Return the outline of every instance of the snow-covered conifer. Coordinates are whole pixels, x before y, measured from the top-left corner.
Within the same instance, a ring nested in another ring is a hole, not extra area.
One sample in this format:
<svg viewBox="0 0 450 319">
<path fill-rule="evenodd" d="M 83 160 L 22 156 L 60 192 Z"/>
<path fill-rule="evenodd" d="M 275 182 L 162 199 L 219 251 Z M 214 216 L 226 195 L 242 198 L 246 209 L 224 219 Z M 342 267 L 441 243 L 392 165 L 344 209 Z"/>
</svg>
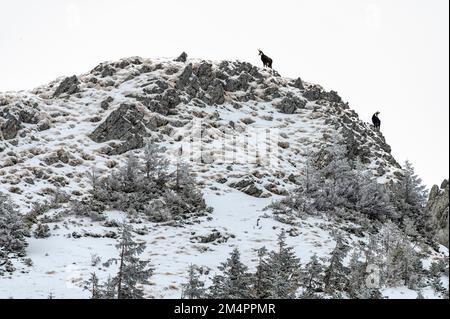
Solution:
<svg viewBox="0 0 450 319">
<path fill-rule="evenodd" d="M 188 278 L 188 282 L 182 285 L 182 294 L 181 299 L 201 299 L 205 297 L 206 290 L 204 281 L 201 281 L 198 267 L 194 265 L 189 265 Z"/>
<path fill-rule="evenodd" d="M 251 287 L 251 277 L 248 271 L 248 267 L 243 264 L 240 259 L 240 253 L 237 247 L 235 248 L 226 262 L 222 263 L 218 268 L 221 272 L 221 274 L 214 276 L 212 280 L 213 282 L 209 292 L 210 297 L 216 299 L 245 299 L 251 297 L 250 289 Z"/>
<path fill-rule="evenodd" d="M 144 242 L 136 242 L 133 237 L 132 228 L 129 224 L 124 223 L 121 228 L 120 232 L 119 243 L 115 246 L 119 251 L 119 258 L 113 259 L 120 266 L 117 275 L 112 280 L 112 284 L 117 292 L 117 299 L 142 299 L 145 295 L 141 284 L 146 284 L 153 273 L 153 269 L 150 264 L 150 261 L 141 260 L 139 257 L 144 251 L 146 247 Z"/>
<path fill-rule="evenodd" d="M 348 270 L 343 263 L 344 259 L 347 255 L 348 251 L 348 246 L 344 245 L 342 237 L 338 234 L 336 237 L 336 245 L 332 252 L 328 261 L 328 265 L 325 270 L 324 279 L 324 283 L 325 291 L 330 292 L 339 291 L 343 291 L 347 285 L 347 278 Z"/>
<path fill-rule="evenodd" d="M 270 286 L 268 288 L 268 298 L 275 299 L 288 299 L 295 298 L 296 293 L 300 285 L 300 281 L 301 267 L 300 260 L 296 257 L 292 247 L 289 247 L 286 242 L 286 235 L 283 230 L 278 237 L 278 246 L 276 250 L 269 253 L 267 261 L 269 269 Z"/>
<path fill-rule="evenodd" d="M 20 214 L 13 206 L 9 200 L 6 196 L 0 193 L 0 250 L 2 250 L 6 253 L 14 253 L 23 254 L 27 245 L 26 238 L 29 235 L 29 231 Z"/>
</svg>

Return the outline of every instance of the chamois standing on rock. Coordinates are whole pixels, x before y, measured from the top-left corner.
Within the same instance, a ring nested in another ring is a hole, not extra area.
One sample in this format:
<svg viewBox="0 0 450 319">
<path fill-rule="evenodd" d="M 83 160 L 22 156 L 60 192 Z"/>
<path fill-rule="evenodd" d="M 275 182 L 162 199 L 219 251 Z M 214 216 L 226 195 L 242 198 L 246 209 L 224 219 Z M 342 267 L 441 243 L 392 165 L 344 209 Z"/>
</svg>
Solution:
<svg viewBox="0 0 450 319">
<path fill-rule="evenodd" d="M 267 56 L 259 49 L 258 52 L 259 50 L 259 54 L 261 57 L 261 59 L 263 63 L 264 67 L 268 67 L 272 69 L 272 64 L 273 60 Z"/>
<path fill-rule="evenodd" d="M 376 112 L 372 117 L 372 122 L 375 128 L 375 129 L 379 131 L 380 130 L 381 122 L 378 116 L 379 116 L 380 112 Z"/>
</svg>

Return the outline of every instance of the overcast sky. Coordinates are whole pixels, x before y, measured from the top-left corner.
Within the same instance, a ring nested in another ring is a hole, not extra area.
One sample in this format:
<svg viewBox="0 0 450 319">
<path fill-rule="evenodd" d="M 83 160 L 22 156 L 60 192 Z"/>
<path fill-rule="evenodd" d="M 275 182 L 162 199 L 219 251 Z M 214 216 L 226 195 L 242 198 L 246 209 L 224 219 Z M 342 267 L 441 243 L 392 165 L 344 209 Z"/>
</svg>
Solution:
<svg viewBox="0 0 450 319">
<path fill-rule="evenodd" d="M 274 68 L 284 76 L 301 78 L 307 81 L 321 84 L 327 90 L 336 90 L 359 114 L 363 120 L 370 121 L 371 115 L 377 110 L 381 111 L 382 129 L 398 160 L 410 159 L 428 186 L 440 182 L 449 175 L 449 41 L 449 0 L 287 0 L 267 1 L 230 0 L 224 1 L 198 0 L 0 0 L 0 91 L 29 89 L 48 82 L 60 76 L 84 73 L 103 61 L 130 56 L 155 57 L 173 57 L 185 50 L 191 57 L 219 60 L 226 59 L 247 61 L 259 65 L 258 47 L 274 59 Z"/>
</svg>

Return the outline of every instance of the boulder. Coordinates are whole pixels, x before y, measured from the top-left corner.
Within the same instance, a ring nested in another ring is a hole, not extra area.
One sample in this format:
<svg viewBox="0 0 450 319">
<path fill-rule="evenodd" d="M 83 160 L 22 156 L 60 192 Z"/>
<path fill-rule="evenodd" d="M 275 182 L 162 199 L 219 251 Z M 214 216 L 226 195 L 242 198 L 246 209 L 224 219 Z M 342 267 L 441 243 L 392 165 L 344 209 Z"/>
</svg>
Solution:
<svg viewBox="0 0 450 319">
<path fill-rule="evenodd" d="M 109 97 L 108 97 L 104 100 L 102 101 L 100 106 L 101 106 L 102 109 L 106 110 L 108 109 L 110 105 L 114 100 L 110 95 Z"/>
<path fill-rule="evenodd" d="M 186 66 L 183 71 L 180 75 L 177 81 L 176 86 L 178 89 L 182 89 L 188 85 L 190 78 L 192 75 L 193 70 L 192 68 L 192 64 L 190 64 Z"/>
<path fill-rule="evenodd" d="M 318 87 L 314 85 L 311 88 L 307 89 L 303 95 L 308 101 L 316 101 L 322 98 L 322 90 Z"/>
<path fill-rule="evenodd" d="M 143 122 L 144 114 L 135 104 L 121 104 L 119 108 L 110 114 L 106 120 L 99 125 L 89 136 L 93 140 L 98 143 L 101 143 L 113 140 L 120 140 L 125 142 L 109 153 L 114 154 L 121 154 L 130 150 L 142 147 L 144 143 L 143 137 L 147 135 L 147 129 Z"/>
<path fill-rule="evenodd" d="M 185 52 L 181 52 L 183 53 L 176 59 L 174 60 L 177 62 L 186 62 L 187 60 L 187 54 Z"/>
<path fill-rule="evenodd" d="M 19 119 L 17 117 L 13 116 L 8 116 L 7 120 L 0 127 L 0 132 L 2 133 L 3 139 L 7 140 L 14 139 L 17 135 L 17 134 L 21 127 L 21 123 Z"/>
<path fill-rule="evenodd" d="M 237 189 L 250 196 L 256 197 L 260 198 L 263 194 L 263 190 L 257 187 L 255 180 L 252 177 L 248 176 L 244 178 L 235 183 L 230 184 L 230 187 Z"/>
<path fill-rule="evenodd" d="M 291 85 L 294 87 L 299 89 L 300 90 L 304 90 L 304 87 L 302 79 L 300 77 L 296 79 Z"/>
<path fill-rule="evenodd" d="M 277 109 L 282 113 L 287 114 L 293 114 L 297 109 L 301 109 L 305 108 L 307 102 L 303 100 L 296 96 L 291 95 L 287 95 L 289 96 L 284 97 L 282 101 L 277 105 Z"/>
<path fill-rule="evenodd" d="M 204 99 L 204 103 L 205 102 L 212 105 L 217 104 L 222 104 L 225 102 L 223 85 L 222 84 L 220 80 L 216 79 L 217 80 L 213 81 L 213 84 L 208 87 L 206 99 Z"/>
<path fill-rule="evenodd" d="M 57 97 L 64 93 L 70 95 L 79 92 L 79 88 L 78 86 L 80 83 L 76 75 L 70 77 L 66 77 L 60 84 L 54 93 L 53 98 Z"/>
</svg>

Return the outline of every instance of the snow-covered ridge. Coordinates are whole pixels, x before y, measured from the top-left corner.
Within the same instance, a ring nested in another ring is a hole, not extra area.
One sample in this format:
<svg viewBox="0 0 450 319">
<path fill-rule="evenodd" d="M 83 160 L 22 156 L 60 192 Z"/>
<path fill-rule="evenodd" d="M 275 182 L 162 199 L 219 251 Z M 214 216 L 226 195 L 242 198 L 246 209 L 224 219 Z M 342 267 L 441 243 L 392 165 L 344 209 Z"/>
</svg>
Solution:
<svg viewBox="0 0 450 319">
<path fill-rule="evenodd" d="M 74 78 L 74 83 L 63 84 L 63 93 L 56 92 L 64 77 L 29 92 L 0 94 L 0 126 L 2 130 L 0 169 L 2 191 L 14 193 L 18 203 L 29 208 L 32 201 L 43 197 L 53 188 L 62 189 L 79 197 L 86 188 L 85 172 L 94 168 L 106 172 L 114 161 L 119 163 L 123 157 L 119 155 L 142 146 L 143 140 L 148 138 L 165 146 L 174 160 L 181 154 L 191 162 L 201 182 L 207 185 L 219 180 L 228 184 L 236 183 L 245 178 L 251 178 L 252 192 L 258 196 L 268 197 L 274 194 L 282 194 L 284 189 L 295 186 L 295 177 L 301 174 L 306 155 L 327 143 L 334 143 L 339 136 L 347 142 L 350 156 L 358 156 L 383 182 L 394 179 L 399 167 L 380 133 L 373 131 L 369 125 L 360 121 L 356 113 L 350 109 L 335 92 L 325 93 L 319 86 L 296 80 L 281 77 L 275 72 L 262 69 L 241 62 L 190 60 L 186 62 L 177 62 L 167 59 L 128 58 L 115 62 L 103 63 L 92 71 Z M 122 104 L 137 106 L 131 112 L 126 105 L 122 110 L 132 114 L 134 131 L 129 134 L 116 123 L 93 136 L 93 132 L 113 113 L 120 119 L 123 115 L 119 109 Z"/>
</svg>

